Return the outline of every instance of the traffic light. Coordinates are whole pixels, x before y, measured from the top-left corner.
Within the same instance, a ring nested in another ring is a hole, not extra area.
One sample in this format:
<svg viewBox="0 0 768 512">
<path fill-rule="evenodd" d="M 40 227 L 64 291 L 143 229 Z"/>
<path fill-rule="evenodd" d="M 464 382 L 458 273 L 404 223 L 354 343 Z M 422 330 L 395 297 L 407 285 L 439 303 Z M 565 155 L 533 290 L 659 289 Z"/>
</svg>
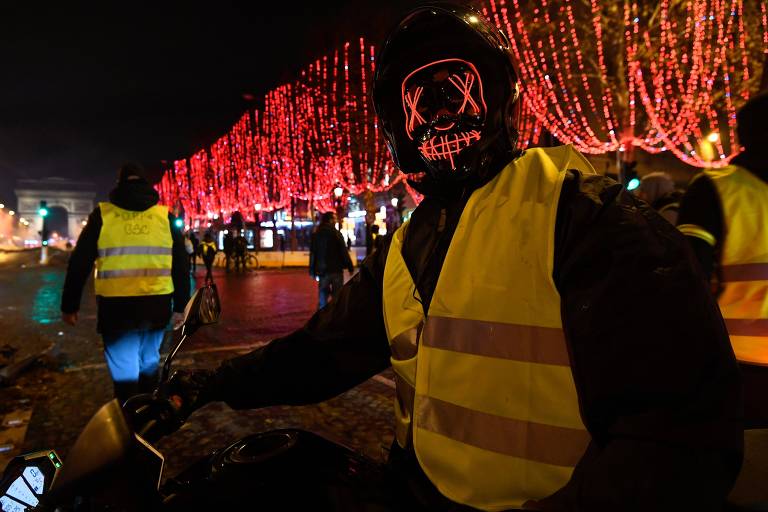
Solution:
<svg viewBox="0 0 768 512">
<path fill-rule="evenodd" d="M 181 218 L 176 218 L 174 222 L 175 226 L 178 228 L 182 228 L 184 225 L 184 220 Z"/>
<path fill-rule="evenodd" d="M 640 184 L 640 180 L 636 171 L 637 162 L 621 162 L 621 182 L 629 191 L 636 189 Z"/>
<path fill-rule="evenodd" d="M 47 222 L 47 218 L 49 213 L 47 206 L 47 201 L 41 199 L 39 208 L 38 213 L 42 218 L 41 244 L 44 246 L 48 245 L 49 234 Z"/>
</svg>

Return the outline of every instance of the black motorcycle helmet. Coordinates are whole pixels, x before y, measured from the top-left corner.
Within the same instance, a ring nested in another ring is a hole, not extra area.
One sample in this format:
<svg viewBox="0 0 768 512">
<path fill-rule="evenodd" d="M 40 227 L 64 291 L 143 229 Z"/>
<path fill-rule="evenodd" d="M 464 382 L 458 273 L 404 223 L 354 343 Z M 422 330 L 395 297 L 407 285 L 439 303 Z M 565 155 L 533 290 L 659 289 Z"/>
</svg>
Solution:
<svg viewBox="0 0 768 512">
<path fill-rule="evenodd" d="M 423 5 L 408 13 L 391 32 L 378 54 L 373 86 L 374 106 L 393 160 L 401 171 L 411 175 L 410 183 L 418 190 L 427 194 L 464 186 L 471 181 L 482 181 L 495 174 L 515 157 L 518 137 L 519 81 L 506 36 L 480 13 L 469 7 L 441 3 Z"/>
</svg>

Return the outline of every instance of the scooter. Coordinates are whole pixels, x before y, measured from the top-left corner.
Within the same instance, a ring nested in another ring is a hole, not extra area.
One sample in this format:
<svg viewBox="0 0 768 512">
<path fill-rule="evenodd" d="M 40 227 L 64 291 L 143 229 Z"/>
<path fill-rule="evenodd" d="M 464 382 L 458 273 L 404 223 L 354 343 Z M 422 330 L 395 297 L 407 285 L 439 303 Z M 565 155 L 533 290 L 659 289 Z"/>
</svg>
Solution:
<svg viewBox="0 0 768 512">
<path fill-rule="evenodd" d="M 7 466 L 0 482 L 0 509 L 4 512 L 24 512 L 30 510 L 56 511 L 241 510 L 290 510 L 302 508 L 309 510 L 388 510 L 387 473 L 384 467 L 350 449 L 307 431 L 287 429 L 258 433 L 244 438 L 201 459 L 174 477 L 163 481 L 164 455 L 151 444 L 173 431 L 182 423 L 175 402 L 168 396 L 167 384 L 172 362 L 182 345 L 197 329 L 218 320 L 219 310 L 206 303 L 199 289 L 187 305 L 179 339 L 165 360 L 158 388 L 154 393 L 132 397 L 122 406 L 114 399 L 97 411 L 84 428 L 64 461 L 51 449 L 15 457 Z"/>
</svg>

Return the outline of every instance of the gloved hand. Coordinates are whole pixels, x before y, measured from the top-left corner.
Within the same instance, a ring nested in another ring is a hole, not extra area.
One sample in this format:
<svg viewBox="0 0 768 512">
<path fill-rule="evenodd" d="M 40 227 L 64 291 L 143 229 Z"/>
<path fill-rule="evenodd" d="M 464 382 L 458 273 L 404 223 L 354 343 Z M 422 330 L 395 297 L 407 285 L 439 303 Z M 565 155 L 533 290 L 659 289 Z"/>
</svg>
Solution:
<svg viewBox="0 0 768 512">
<path fill-rule="evenodd" d="M 177 409 L 179 418 L 183 422 L 196 410 L 212 400 L 210 386 L 214 373 L 212 370 L 175 370 L 166 384 L 162 386 L 162 392 L 174 405 Z"/>
<path fill-rule="evenodd" d="M 127 422 L 133 431 L 151 443 L 178 430 L 184 424 L 184 419 L 180 417 L 178 408 L 176 404 L 158 394 L 144 394 L 136 395 L 128 399 L 123 406 L 123 412 Z"/>
</svg>

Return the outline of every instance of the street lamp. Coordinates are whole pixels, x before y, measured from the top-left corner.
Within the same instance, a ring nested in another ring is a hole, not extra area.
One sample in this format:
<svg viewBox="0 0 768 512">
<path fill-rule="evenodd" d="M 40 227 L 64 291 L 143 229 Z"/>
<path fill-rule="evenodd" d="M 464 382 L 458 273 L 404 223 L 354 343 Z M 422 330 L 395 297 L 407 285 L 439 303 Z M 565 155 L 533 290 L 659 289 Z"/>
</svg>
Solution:
<svg viewBox="0 0 768 512">
<path fill-rule="evenodd" d="M 396 197 L 394 197 L 391 199 L 391 203 L 394 208 L 397 208 L 399 201 L 400 200 Z"/>
<path fill-rule="evenodd" d="M 333 191 L 334 195 L 337 200 L 340 200 L 344 192 L 342 187 L 338 185 L 333 189 Z"/>
<path fill-rule="evenodd" d="M 3 209 L 5 206 L 3 203 L 0 203 L 0 209 Z"/>
<path fill-rule="evenodd" d="M 11 216 L 14 216 L 15 215 L 15 211 L 11 210 L 7 213 Z"/>
</svg>

